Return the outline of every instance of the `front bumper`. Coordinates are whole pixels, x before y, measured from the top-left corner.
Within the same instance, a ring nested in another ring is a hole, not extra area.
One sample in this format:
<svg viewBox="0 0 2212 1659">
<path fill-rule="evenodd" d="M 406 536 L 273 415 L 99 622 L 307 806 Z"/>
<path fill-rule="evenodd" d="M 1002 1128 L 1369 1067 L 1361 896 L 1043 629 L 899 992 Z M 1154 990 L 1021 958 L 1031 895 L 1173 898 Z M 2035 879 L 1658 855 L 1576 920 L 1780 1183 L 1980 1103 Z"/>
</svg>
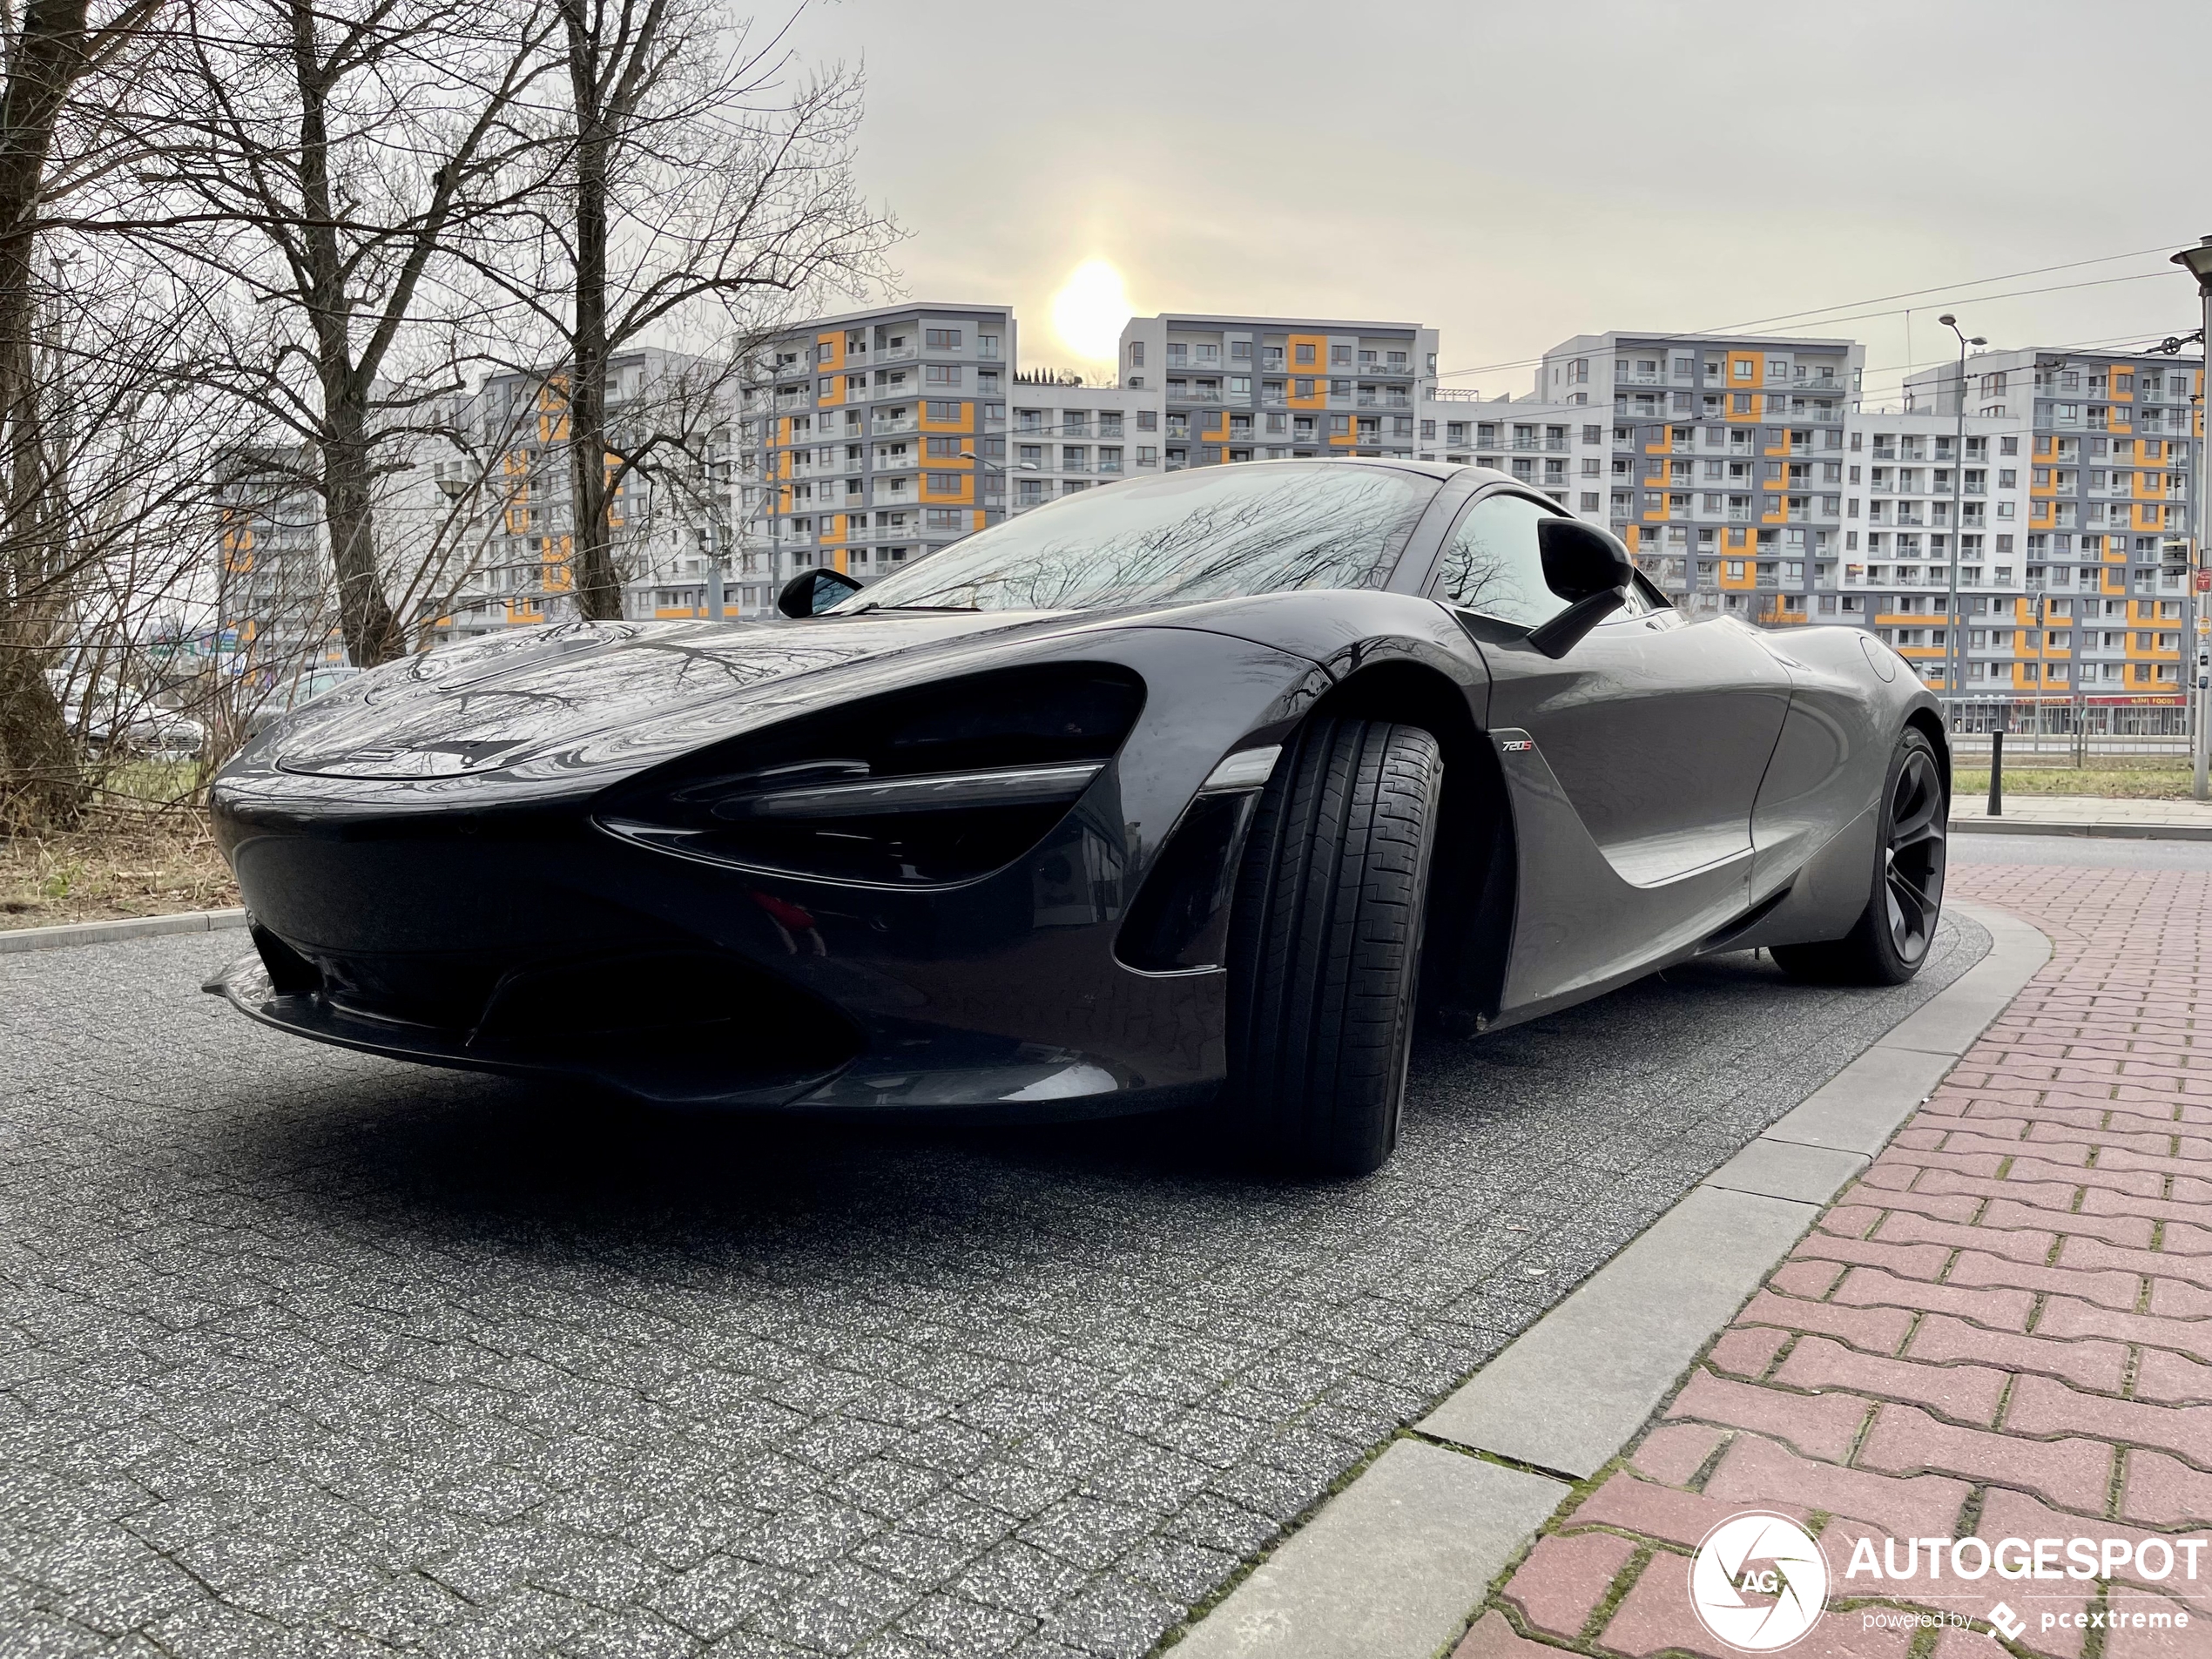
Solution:
<svg viewBox="0 0 2212 1659">
<path fill-rule="evenodd" d="M 1120 926 L 1176 822 L 1226 751 L 1277 738 L 1301 713 L 1318 671 L 1305 659 L 1224 637 L 1164 628 L 1089 637 L 1072 651 L 1133 668 L 1153 691 L 1118 756 L 1042 842 L 1004 869 L 956 887 L 911 891 L 738 868 L 639 846 L 597 827 L 590 810 L 610 780 L 512 813 L 484 810 L 482 780 L 464 777 L 395 790 L 267 772 L 218 792 L 218 820 L 263 948 L 209 983 L 250 1018 L 301 1036 L 408 1061 L 531 1076 L 584 1078 L 656 1103 L 799 1109 L 1062 1117 L 1136 1109 L 1206 1096 L 1225 1073 L 1225 974 L 1217 967 L 1144 973 L 1116 957 Z"/>
</svg>

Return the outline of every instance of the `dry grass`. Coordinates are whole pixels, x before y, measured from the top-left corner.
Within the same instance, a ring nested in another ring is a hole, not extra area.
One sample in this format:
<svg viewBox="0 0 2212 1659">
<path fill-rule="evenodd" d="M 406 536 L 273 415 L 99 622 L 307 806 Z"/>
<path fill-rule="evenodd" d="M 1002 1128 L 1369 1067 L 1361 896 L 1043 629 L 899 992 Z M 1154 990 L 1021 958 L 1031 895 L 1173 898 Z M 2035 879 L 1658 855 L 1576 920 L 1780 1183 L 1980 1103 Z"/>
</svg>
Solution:
<svg viewBox="0 0 2212 1659">
<path fill-rule="evenodd" d="M 112 804 L 95 812 L 77 829 L 48 836 L 0 839 L 0 930 L 233 907 L 240 901 L 229 872 L 213 842 L 204 812 L 182 806 L 165 810 Z"/>
<path fill-rule="evenodd" d="M 2087 767 L 2015 765 L 2008 760 L 2003 775 L 2006 795 L 2046 795 L 2142 799 L 2182 799 L 2189 798 L 2193 779 L 2188 767 L 2164 763 L 2156 765 L 2115 767 L 2101 764 Z M 1988 769 L 1959 767 L 1954 774 L 1954 792 L 1960 796 L 1986 796 L 1989 784 Z"/>
</svg>

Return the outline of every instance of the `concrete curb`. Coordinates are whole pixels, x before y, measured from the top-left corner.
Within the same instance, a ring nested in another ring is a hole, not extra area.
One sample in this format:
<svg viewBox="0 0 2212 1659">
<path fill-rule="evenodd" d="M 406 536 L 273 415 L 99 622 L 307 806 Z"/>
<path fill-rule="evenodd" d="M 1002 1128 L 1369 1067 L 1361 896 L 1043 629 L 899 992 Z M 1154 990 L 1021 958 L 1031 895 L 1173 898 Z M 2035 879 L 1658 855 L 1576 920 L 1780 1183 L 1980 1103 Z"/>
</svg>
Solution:
<svg viewBox="0 0 2212 1659">
<path fill-rule="evenodd" d="M 2195 841 L 2212 840 L 2212 826 L 2091 822 L 2056 822 L 2029 819 L 1980 817 L 1950 819 L 1950 830 L 1952 834 L 1980 833 Z"/>
<path fill-rule="evenodd" d="M 247 914 L 242 907 L 164 915 L 0 931 L 0 955 L 56 948 L 107 943 L 167 934 L 245 928 Z"/>
<path fill-rule="evenodd" d="M 1197 1659 L 1289 1659 L 1353 1652 L 1373 1659 L 1428 1659 L 1455 1636 L 1494 1578 L 1514 1560 L 1575 1482 L 1593 1476 L 1635 1435 L 1703 1351 L 1848 1182 L 1858 1175 L 2052 955 L 2047 936 L 2007 913 L 1959 900 L 1956 907 L 1993 934 L 1990 952 L 1702 1183 L 1413 1427 L 1432 1443 L 1397 1442 L 1283 1544 L 1170 1651 Z M 1444 1622 L 1431 1604 L 1452 1594 L 1460 1596 L 1455 1617 Z M 1464 1471 L 1436 1461 L 1458 1457 Z"/>
</svg>

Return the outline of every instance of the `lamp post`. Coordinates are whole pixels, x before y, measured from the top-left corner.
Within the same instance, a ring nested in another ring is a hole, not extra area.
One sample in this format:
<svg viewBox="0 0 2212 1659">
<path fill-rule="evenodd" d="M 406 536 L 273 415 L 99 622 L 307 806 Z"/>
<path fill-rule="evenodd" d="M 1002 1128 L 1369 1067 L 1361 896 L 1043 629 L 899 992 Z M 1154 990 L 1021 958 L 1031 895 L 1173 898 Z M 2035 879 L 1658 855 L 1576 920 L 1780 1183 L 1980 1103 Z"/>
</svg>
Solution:
<svg viewBox="0 0 2212 1659">
<path fill-rule="evenodd" d="M 1944 314 L 1938 321 L 1951 329 L 1959 341 L 1959 374 L 1953 459 L 1953 507 L 1948 574 L 1945 682 L 1952 700 L 1951 717 L 1959 715 L 1959 700 L 1963 695 L 1963 648 L 1961 644 L 1958 583 L 1963 522 L 1964 426 L 1966 401 L 1966 356 L 1969 347 L 1986 345 L 1986 337 L 1966 337 L 1952 314 Z"/>
<path fill-rule="evenodd" d="M 1011 469 L 1001 463 L 995 462 L 981 455 L 972 445 L 961 451 L 961 457 L 972 461 L 976 467 L 999 475 L 1002 483 L 1016 469 Z M 1035 462 L 1022 462 L 1018 469 L 1026 472 L 1035 472 L 1040 469 Z M 1007 511 L 1011 511 L 1010 504 Z"/>
<path fill-rule="evenodd" d="M 2191 562 L 2188 595 L 2190 624 L 2184 656 L 2193 764 L 2193 796 L 2200 801 L 2212 798 L 2208 773 L 2212 757 L 2212 743 L 2208 743 L 2208 716 L 2212 711 L 2212 661 L 2207 658 L 2212 645 L 2212 632 L 2208 632 L 2207 606 L 2197 592 L 2197 583 L 2207 569 L 2206 539 L 2212 524 L 2208 518 L 2207 495 L 2212 492 L 2212 445 L 2208 445 L 2206 429 L 2212 422 L 2201 413 L 2195 436 L 2197 464 L 2192 505 L 2194 557 Z M 2197 280 L 2204 326 L 2205 380 L 2201 382 L 2205 393 L 2212 394 L 2212 235 L 2206 235 L 2195 246 L 2170 256 Z M 2196 406 L 2200 413 L 2212 408 L 2212 401 L 2201 395 Z"/>
</svg>

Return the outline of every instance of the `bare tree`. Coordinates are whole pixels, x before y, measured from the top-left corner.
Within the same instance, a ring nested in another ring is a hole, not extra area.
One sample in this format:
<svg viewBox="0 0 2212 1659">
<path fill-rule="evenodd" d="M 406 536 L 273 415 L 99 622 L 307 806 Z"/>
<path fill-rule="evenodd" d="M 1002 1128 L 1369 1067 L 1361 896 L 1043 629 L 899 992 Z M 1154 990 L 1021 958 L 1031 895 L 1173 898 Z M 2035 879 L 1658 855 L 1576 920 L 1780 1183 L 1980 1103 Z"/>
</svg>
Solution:
<svg viewBox="0 0 2212 1659">
<path fill-rule="evenodd" d="M 406 650 L 408 618 L 393 606 L 380 553 L 375 510 L 383 448 L 407 436 L 418 412 L 463 381 L 474 313 L 447 278 L 455 253 L 510 209 L 517 160 L 538 142 L 516 119 L 534 81 L 549 70 L 550 18 L 530 0 L 503 0 L 458 8 L 434 0 L 186 0 L 190 25 L 172 91 L 161 167 L 146 180 L 170 206 L 156 221 L 170 250 L 232 274 L 241 297 L 221 385 L 244 408 L 293 433 L 306 448 L 324 509 L 341 625 L 351 661 L 371 666 Z"/>
<path fill-rule="evenodd" d="M 108 435 L 84 427 L 109 399 L 128 406 L 145 385 L 133 379 L 149 354 L 130 349 L 105 372 L 90 374 L 80 323 L 98 334 L 101 319 L 76 302 L 61 273 L 70 261 L 54 244 L 54 221 L 71 197 L 97 187 L 110 169 L 136 152 L 117 116 L 124 70 L 161 0 L 121 0 L 94 16 L 90 0 L 37 0 L 4 16 L 5 85 L 0 95 L 0 825 L 68 822 L 82 806 L 84 787 L 64 709 L 51 681 L 76 577 L 98 553 L 87 545 L 84 502 L 71 498 L 89 448 Z M 100 262 L 93 249 L 76 250 L 88 271 Z"/>
<path fill-rule="evenodd" d="M 721 390 L 756 343 L 798 308 L 835 293 L 860 293 L 887 274 L 883 255 L 900 233 L 891 219 L 866 202 L 851 165 L 864 91 L 859 73 L 837 66 L 816 74 L 799 71 L 778 33 L 757 45 L 752 24 L 727 19 L 716 0 L 553 0 L 559 16 L 567 99 L 546 115 L 546 150 L 554 163 L 534 211 L 533 260 L 486 267 L 486 273 L 549 338 L 566 395 L 572 575 L 580 612 L 589 619 L 620 617 L 623 574 L 616 558 L 616 512 L 625 481 L 636 473 L 701 473 L 700 439 L 714 426 Z M 683 350 L 713 372 L 668 377 L 666 395 L 635 401 L 622 421 L 610 418 L 610 368 L 617 358 L 648 342 Z"/>
</svg>

